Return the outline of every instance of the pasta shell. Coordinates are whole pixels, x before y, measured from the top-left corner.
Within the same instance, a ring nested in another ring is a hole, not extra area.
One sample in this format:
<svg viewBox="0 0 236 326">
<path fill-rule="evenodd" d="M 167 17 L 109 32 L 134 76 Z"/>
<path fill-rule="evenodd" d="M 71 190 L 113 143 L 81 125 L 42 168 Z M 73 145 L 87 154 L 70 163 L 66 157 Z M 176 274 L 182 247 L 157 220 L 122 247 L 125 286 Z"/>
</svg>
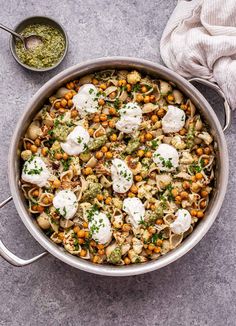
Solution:
<svg viewBox="0 0 236 326">
<path fill-rule="evenodd" d="M 51 225 L 49 221 L 49 216 L 44 212 L 40 214 L 37 218 L 37 222 L 41 229 L 45 230 L 49 229 Z"/>
<path fill-rule="evenodd" d="M 154 103 L 146 103 L 142 108 L 142 112 L 145 113 L 149 113 L 154 111 L 160 107 L 157 105 L 152 104 Z"/>
<path fill-rule="evenodd" d="M 182 242 L 183 238 L 183 234 L 172 234 L 170 237 L 170 249 L 174 249 L 175 248 Z"/>
<path fill-rule="evenodd" d="M 42 130 L 41 130 L 39 121 L 33 121 L 28 128 L 25 136 L 30 139 L 33 140 L 34 140 L 39 137 L 43 135 Z"/>
</svg>

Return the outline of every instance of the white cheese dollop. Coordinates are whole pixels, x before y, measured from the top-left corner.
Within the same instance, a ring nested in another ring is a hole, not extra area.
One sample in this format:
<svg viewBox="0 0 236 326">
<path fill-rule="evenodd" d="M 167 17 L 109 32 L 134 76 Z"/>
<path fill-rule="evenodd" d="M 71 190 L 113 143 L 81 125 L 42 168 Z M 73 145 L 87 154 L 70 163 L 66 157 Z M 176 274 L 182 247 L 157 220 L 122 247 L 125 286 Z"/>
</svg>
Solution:
<svg viewBox="0 0 236 326">
<path fill-rule="evenodd" d="M 90 222 L 88 226 L 94 240 L 101 244 L 105 244 L 109 242 L 111 240 L 112 234 L 111 225 L 110 221 L 106 215 L 107 214 L 105 214 L 101 212 L 95 212 L 92 217 Z"/>
<path fill-rule="evenodd" d="M 118 193 L 124 193 L 128 191 L 132 185 L 133 183 L 133 176 L 132 172 L 124 161 L 120 159 L 115 159 L 112 161 L 111 172 L 113 190 Z"/>
<path fill-rule="evenodd" d="M 42 187 L 46 185 L 47 181 L 50 176 L 50 173 L 46 165 L 43 160 L 40 157 L 36 156 L 31 158 L 25 162 L 22 171 L 22 178 L 25 182 L 29 182 L 30 183 L 35 184 L 40 187 Z"/>
<path fill-rule="evenodd" d="M 75 106 L 83 118 L 85 115 L 90 114 L 97 112 L 98 110 L 98 91 L 96 87 L 92 84 L 86 84 L 80 87 L 78 94 L 75 95 L 72 100 Z"/>
<path fill-rule="evenodd" d="M 153 160 L 161 171 L 170 171 L 175 169 L 179 164 L 179 155 L 177 151 L 173 146 L 166 144 L 160 144 L 157 149 L 153 154 Z"/>
<path fill-rule="evenodd" d="M 128 215 L 130 219 L 131 224 L 136 228 L 138 227 L 140 223 L 144 218 L 145 213 L 145 209 L 143 204 L 139 198 L 135 197 L 131 198 L 126 198 L 123 202 L 123 209 Z"/>
<path fill-rule="evenodd" d="M 90 139 L 90 137 L 88 131 L 81 126 L 76 126 L 73 131 L 68 135 L 65 143 L 61 143 L 61 146 L 62 148 L 67 154 L 72 155 L 77 155 L 81 153 L 87 149 L 87 145 Z"/>
<path fill-rule="evenodd" d="M 190 228 L 191 224 L 191 216 L 187 209 L 179 209 L 175 214 L 177 218 L 176 219 L 173 223 L 170 224 L 170 228 L 172 232 L 176 234 L 180 234 L 185 232 Z"/>
<path fill-rule="evenodd" d="M 66 219 L 71 219 L 75 214 L 78 208 L 78 201 L 76 195 L 70 190 L 62 190 L 57 193 L 53 199 L 53 203 L 54 207 L 58 210 L 59 214 L 63 216 Z"/>
<path fill-rule="evenodd" d="M 137 130 L 142 120 L 142 111 L 140 107 L 137 103 L 131 103 L 133 102 L 126 104 L 119 110 L 120 116 L 120 118 L 116 124 L 116 128 L 121 131 L 125 133 L 131 133 Z"/>
<path fill-rule="evenodd" d="M 181 130 L 184 127 L 185 123 L 185 119 L 186 117 L 185 112 L 177 107 L 173 106 L 169 105 L 171 106 L 168 106 L 168 110 L 162 120 L 162 128 L 164 132 L 164 133 L 168 133 L 177 132 Z"/>
</svg>

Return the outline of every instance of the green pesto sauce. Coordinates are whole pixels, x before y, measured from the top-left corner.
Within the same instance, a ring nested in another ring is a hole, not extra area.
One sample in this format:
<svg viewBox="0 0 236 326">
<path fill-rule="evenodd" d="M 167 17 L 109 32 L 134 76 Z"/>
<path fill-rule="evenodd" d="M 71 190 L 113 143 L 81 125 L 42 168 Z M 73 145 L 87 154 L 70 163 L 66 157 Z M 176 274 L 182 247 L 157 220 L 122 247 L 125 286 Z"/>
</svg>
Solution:
<svg viewBox="0 0 236 326">
<path fill-rule="evenodd" d="M 16 41 L 16 53 L 19 58 L 21 62 L 31 67 L 38 68 L 44 68 L 53 66 L 57 63 L 64 53 L 65 49 L 65 40 L 62 34 L 58 29 L 48 25 L 40 24 L 33 24 L 27 26 L 20 34 L 24 36 L 36 35 L 41 36 L 43 40 L 43 44 L 29 50 L 25 50 L 23 43 L 19 40 Z"/>
</svg>

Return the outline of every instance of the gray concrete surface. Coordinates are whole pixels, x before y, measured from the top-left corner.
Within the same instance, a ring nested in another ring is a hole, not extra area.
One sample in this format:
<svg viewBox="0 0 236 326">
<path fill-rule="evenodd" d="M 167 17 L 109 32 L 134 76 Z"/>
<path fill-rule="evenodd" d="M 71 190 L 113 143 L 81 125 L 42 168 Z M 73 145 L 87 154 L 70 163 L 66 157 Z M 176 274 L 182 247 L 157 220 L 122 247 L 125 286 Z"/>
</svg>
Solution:
<svg viewBox="0 0 236 326">
<path fill-rule="evenodd" d="M 235 270 L 236 256 L 235 246 L 236 238 L 236 198 L 235 194 L 236 152 L 235 139 L 236 119 L 227 137 L 230 154 L 230 178 L 226 198 L 217 220 L 209 232 L 199 244 L 187 255 L 171 265 L 161 270 L 144 275 L 126 278 L 109 278 L 93 275 L 73 269 L 49 255 L 33 265 L 23 268 L 14 268 L 0 258 L 0 325 L 31 325 L 87 325 L 91 326 L 116 325 L 130 326 L 149 325 L 183 326 L 210 325 L 219 326 L 226 325 L 235 326 L 236 274 Z M 130 0 L 108 1 L 102 0 L 73 1 L 45 0 L 31 1 L 11 0 L 7 1 L 1 0 L 0 21 L 12 27 L 23 18 L 33 15 L 47 15 L 58 19 L 68 31 L 70 42 L 68 57 L 57 70 L 40 75 L 27 72 L 16 64 L 10 54 L 8 46 L 8 35 L 0 30 L 0 74 L 1 78 L 0 95 L 0 168 L 0 201 L 10 195 L 7 174 L 7 158 L 10 139 L 16 123 L 29 99 L 41 85 L 64 68 L 87 59 L 111 55 L 121 55 L 134 56 L 160 62 L 159 43 L 162 31 L 177 1 L 158 0 L 154 1 Z M 0 212 L 0 237 L 13 252 L 26 259 L 41 252 L 41 248 L 26 230 L 16 212 L 12 202 Z M 220 110 L 221 102 L 206 90 L 207 95 L 216 109 Z"/>
</svg>

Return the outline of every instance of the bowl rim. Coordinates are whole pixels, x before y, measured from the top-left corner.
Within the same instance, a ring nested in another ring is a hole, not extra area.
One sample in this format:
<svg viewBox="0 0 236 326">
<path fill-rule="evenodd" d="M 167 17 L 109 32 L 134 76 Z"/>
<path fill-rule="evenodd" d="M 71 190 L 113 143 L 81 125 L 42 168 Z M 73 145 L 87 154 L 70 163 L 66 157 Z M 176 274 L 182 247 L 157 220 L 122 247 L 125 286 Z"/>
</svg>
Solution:
<svg viewBox="0 0 236 326">
<path fill-rule="evenodd" d="M 8 172 L 10 189 L 12 194 L 14 203 L 22 221 L 31 234 L 41 246 L 57 258 L 71 266 L 81 270 L 96 274 L 110 276 L 129 276 L 147 273 L 161 268 L 177 260 L 191 250 L 205 235 L 212 225 L 221 207 L 227 188 L 229 167 L 228 152 L 225 137 L 218 119 L 210 105 L 200 92 L 191 84 L 185 79 L 169 69 L 159 64 L 142 59 L 129 57 L 108 57 L 90 60 L 73 66 L 66 69 L 55 76 L 43 85 L 32 98 L 18 122 L 11 140 L 8 159 Z M 177 248 L 162 256 L 157 260 L 144 263 L 124 266 L 100 265 L 83 260 L 68 253 L 60 247 L 52 242 L 49 238 L 44 235 L 27 211 L 23 202 L 20 197 L 21 195 L 16 174 L 18 170 L 16 162 L 16 158 L 19 141 L 22 131 L 21 127 L 25 125 L 27 118 L 32 112 L 36 112 L 35 107 L 42 100 L 50 87 L 57 88 L 59 83 L 63 83 L 74 77 L 77 74 L 82 76 L 92 70 L 94 71 L 99 70 L 104 66 L 113 66 L 122 69 L 118 64 L 123 65 L 124 69 L 153 70 L 156 75 L 165 75 L 167 80 L 173 81 L 178 83 L 187 90 L 186 93 L 192 93 L 191 98 L 194 98 L 194 102 L 198 101 L 200 108 L 209 114 L 216 133 L 217 142 L 220 149 L 219 154 L 220 165 L 224 162 L 224 166 L 218 177 L 219 186 L 215 193 L 214 204 L 212 198 L 212 203 L 209 214 L 199 223 L 194 231 Z"/>
<path fill-rule="evenodd" d="M 32 20 L 32 24 L 34 23 L 33 20 L 38 19 L 45 19 L 45 20 L 50 22 L 50 21 L 58 27 L 58 28 L 62 33 L 65 40 L 65 49 L 63 54 L 59 60 L 52 66 L 43 68 L 39 68 L 31 67 L 21 61 L 17 55 L 14 48 L 15 48 L 15 43 L 14 38 L 11 34 L 9 40 L 9 42 L 10 50 L 13 57 L 19 65 L 20 65 L 26 69 L 31 71 L 38 72 L 45 72 L 54 69 L 59 66 L 66 56 L 68 52 L 69 45 L 69 41 L 67 33 L 64 27 L 59 22 L 52 18 L 48 16 L 29 16 L 23 20 L 18 23 L 13 29 L 13 30 L 17 32 L 18 28 L 23 24 L 27 22 Z"/>
</svg>

